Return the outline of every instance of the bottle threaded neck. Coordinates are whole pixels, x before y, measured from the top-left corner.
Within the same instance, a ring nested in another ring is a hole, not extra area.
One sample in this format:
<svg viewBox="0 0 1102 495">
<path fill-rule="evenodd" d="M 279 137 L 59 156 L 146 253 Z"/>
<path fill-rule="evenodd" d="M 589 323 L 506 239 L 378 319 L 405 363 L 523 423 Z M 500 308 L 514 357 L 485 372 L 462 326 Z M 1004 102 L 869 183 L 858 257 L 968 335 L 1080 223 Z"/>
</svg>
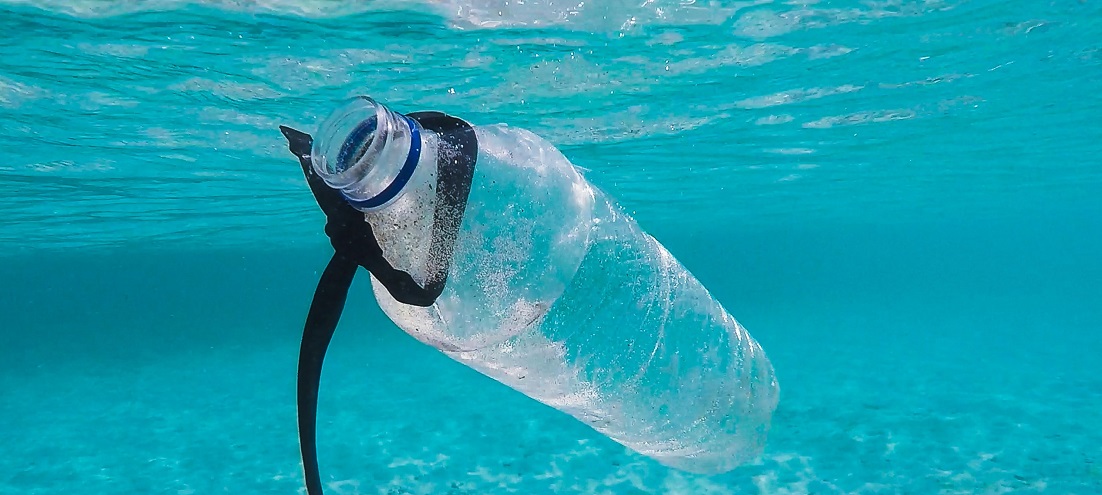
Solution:
<svg viewBox="0 0 1102 495">
<path fill-rule="evenodd" d="M 384 205 L 399 195 L 413 173 L 420 158 L 421 140 L 418 124 L 406 116 L 396 113 L 366 96 L 359 96 L 348 101 L 329 115 L 320 128 L 312 148 L 312 164 L 315 171 L 329 186 L 339 190 L 349 203 L 360 209 L 373 209 Z"/>
</svg>

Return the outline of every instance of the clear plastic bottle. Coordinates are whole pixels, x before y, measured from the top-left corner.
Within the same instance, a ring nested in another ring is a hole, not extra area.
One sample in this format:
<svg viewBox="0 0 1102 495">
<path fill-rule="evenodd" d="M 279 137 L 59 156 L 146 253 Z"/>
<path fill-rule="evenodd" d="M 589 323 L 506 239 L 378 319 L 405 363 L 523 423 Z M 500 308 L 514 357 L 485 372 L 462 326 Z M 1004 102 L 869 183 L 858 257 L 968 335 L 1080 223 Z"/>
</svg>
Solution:
<svg viewBox="0 0 1102 495">
<path fill-rule="evenodd" d="M 446 287 L 433 305 L 424 307 L 401 304 L 373 277 L 373 290 L 382 309 L 402 330 L 491 378 L 578 419 L 626 447 L 674 468 L 700 473 L 722 473 L 760 456 L 780 393 L 773 369 L 760 345 L 658 241 L 643 231 L 613 200 L 588 182 L 554 146 L 529 131 L 504 125 L 476 126 L 478 153 L 470 195 L 461 221 Z M 370 199 L 392 183 L 410 154 L 415 122 L 366 97 L 358 97 L 334 112 L 322 125 L 312 153 L 315 171 L 330 185 L 352 199 Z M 414 171 L 398 195 L 383 205 L 362 209 L 388 261 L 423 285 L 434 255 L 429 249 L 435 199 L 438 136 L 419 127 L 420 153 Z M 358 147 L 349 148 L 347 137 L 359 128 Z M 336 160 L 343 149 L 357 152 L 352 160 Z"/>
</svg>

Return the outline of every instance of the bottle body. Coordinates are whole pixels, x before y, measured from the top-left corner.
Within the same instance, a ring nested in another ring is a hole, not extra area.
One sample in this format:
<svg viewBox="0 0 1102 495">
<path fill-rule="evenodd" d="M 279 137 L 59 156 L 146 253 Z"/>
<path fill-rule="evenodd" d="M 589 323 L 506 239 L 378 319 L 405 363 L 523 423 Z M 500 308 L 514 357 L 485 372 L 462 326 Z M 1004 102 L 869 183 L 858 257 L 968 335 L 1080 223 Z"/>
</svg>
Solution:
<svg viewBox="0 0 1102 495">
<path fill-rule="evenodd" d="M 377 281 L 373 291 L 385 313 L 403 330 L 484 374 L 543 403 L 571 415 L 623 445 L 670 466 L 692 472 L 715 473 L 729 470 L 760 455 L 779 393 L 773 370 L 760 345 L 657 240 L 644 232 L 612 199 L 591 185 L 548 143 L 523 130 L 492 126 L 476 129 L 480 146 L 474 182 L 459 234 L 447 286 L 434 306 L 422 309 L 397 303 Z"/>
<path fill-rule="evenodd" d="M 398 303 L 374 276 L 373 289 L 382 310 L 404 331 L 462 363 L 534 399 L 570 415 L 625 446 L 669 466 L 697 473 L 725 472 L 760 455 L 780 392 L 771 365 L 759 344 L 659 242 L 641 229 L 611 198 L 589 183 L 554 146 L 526 130 L 497 125 L 476 127 L 478 154 L 470 194 L 460 223 L 446 285 L 434 304 L 425 308 Z M 428 248 L 434 206 L 436 163 L 424 153 L 405 193 L 384 207 L 364 212 L 388 261 L 422 283 L 433 255 Z M 432 150 L 437 144 L 432 132 L 421 131 L 422 150 Z"/>
</svg>

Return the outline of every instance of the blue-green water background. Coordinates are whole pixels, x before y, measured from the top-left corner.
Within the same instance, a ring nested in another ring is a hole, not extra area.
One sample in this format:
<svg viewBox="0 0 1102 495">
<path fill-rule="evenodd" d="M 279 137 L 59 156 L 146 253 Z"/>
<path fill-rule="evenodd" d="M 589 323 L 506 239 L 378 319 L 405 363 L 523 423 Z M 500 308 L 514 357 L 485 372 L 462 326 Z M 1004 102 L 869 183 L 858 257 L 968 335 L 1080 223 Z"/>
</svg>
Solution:
<svg viewBox="0 0 1102 495">
<path fill-rule="evenodd" d="M 361 276 L 327 361 L 321 401 L 320 458 L 330 493 L 610 493 L 1102 493 L 1102 4 L 1094 0 L 1040 1 L 605 2 L 578 7 L 549 1 L 394 3 L 257 1 L 7 2 L 0 13 L 0 494 L 295 493 L 301 486 L 293 395 L 298 337 L 317 277 L 330 254 L 319 213 L 276 126 L 283 123 L 311 131 L 341 97 L 366 93 L 402 112 L 437 108 L 479 123 L 503 122 L 531 129 L 557 144 L 595 184 L 615 196 L 704 283 L 764 346 L 778 372 L 783 394 L 762 462 L 717 477 L 700 477 L 668 470 L 412 341 L 384 318 Z"/>
</svg>

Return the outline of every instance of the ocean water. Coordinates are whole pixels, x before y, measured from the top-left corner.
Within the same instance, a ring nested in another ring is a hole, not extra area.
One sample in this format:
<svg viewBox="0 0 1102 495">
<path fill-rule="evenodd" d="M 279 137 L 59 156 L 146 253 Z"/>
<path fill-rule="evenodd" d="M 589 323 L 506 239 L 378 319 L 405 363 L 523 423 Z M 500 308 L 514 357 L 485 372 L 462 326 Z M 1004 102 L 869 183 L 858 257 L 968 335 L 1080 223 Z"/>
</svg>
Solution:
<svg viewBox="0 0 1102 495">
<path fill-rule="evenodd" d="M 298 340 L 317 278 L 331 254 L 320 214 L 277 127 L 281 123 L 311 132 L 341 98 L 366 93 L 399 111 L 442 110 L 480 124 L 503 122 L 530 129 L 555 143 L 598 186 L 620 200 L 761 342 L 777 370 L 782 396 L 762 459 L 721 476 L 696 476 L 668 469 L 452 361 L 400 332 L 380 311 L 361 272 L 326 362 L 319 412 L 319 456 L 328 494 L 903 494 L 1102 493 L 1102 4 L 1095 0 L 677 1 L 656 0 L 565 2 L 550 0 L 390 2 L 255 0 L 2 1 L 0 15 L 0 494 L 126 494 L 299 493 L 303 487 L 293 404 Z"/>
</svg>

